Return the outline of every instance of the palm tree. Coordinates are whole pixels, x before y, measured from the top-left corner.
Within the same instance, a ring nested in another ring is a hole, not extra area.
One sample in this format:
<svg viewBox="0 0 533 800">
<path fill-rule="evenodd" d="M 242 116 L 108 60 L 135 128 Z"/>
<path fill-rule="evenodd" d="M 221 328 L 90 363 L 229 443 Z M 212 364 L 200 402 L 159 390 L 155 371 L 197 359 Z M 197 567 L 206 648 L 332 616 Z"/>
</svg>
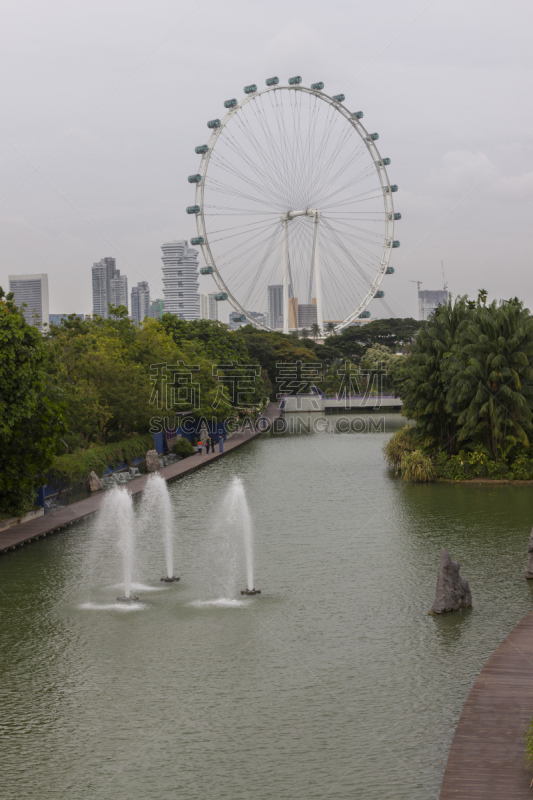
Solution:
<svg viewBox="0 0 533 800">
<path fill-rule="evenodd" d="M 328 334 L 332 334 L 335 330 L 335 323 L 330 321 L 326 323 L 325 329 Z"/>
<path fill-rule="evenodd" d="M 311 334 L 314 339 L 316 339 L 322 335 L 322 332 L 319 324 L 314 322 L 311 326 Z"/>
<path fill-rule="evenodd" d="M 528 447 L 533 412 L 533 319 L 520 301 L 513 300 L 498 304 L 494 300 L 489 306 L 479 305 L 472 317 L 460 332 L 458 350 L 453 362 L 455 374 L 451 378 L 447 408 L 458 414 L 457 423 L 461 428 L 459 436 L 460 440 L 482 441 L 496 461 L 501 456 L 505 457 L 518 442 Z"/>
<path fill-rule="evenodd" d="M 419 441 L 426 447 L 437 447 L 445 449 L 451 454 L 455 452 L 456 446 L 457 420 L 460 410 L 447 408 L 447 396 L 449 384 L 451 378 L 449 361 L 457 345 L 458 332 L 468 318 L 474 313 L 469 307 L 466 298 L 460 297 L 438 307 L 429 320 L 420 330 L 415 339 L 412 354 L 408 358 L 404 367 L 395 378 L 395 389 L 403 399 L 403 412 L 406 417 L 416 420 L 416 430 Z"/>
<path fill-rule="evenodd" d="M 302 339 L 303 337 L 304 339 L 309 337 L 309 332 L 307 329 L 303 328 L 300 333 Z"/>
</svg>

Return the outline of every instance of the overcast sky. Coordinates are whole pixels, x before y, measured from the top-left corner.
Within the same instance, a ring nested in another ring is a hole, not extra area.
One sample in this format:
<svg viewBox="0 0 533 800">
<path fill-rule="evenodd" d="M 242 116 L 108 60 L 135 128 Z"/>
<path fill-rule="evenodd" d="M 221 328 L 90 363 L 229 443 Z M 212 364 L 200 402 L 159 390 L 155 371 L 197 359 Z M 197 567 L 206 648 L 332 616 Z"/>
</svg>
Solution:
<svg viewBox="0 0 533 800">
<path fill-rule="evenodd" d="M 199 166 L 193 147 L 207 140 L 206 120 L 222 115 L 224 99 L 243 96 L 242 86 L 277 74 L 282 80 L 299 73 L 305 85 L 323 80 L 329 93 L 344 92 L 348 108 L 364 110 L 367 129 L 380 132 L 380 153 L 391 158 L 390 179 L 400 186 L 394 204 L 403 216 L 395 232 L 402 245 L 391 257 L 396 273 L 386 284 L 388 302 L 398 316 L 417 315 L 416 279 L 427 289 L 442 288 L 441 260 L 452 293 L 476 295 L 479 288 L 487 288 L 490 297 L 520 296 L 533 308 L 531 257 L 533 201 L 532 0 L 383 0 L 369 3 L 352 0 L 273 0 L 269 2 L 150 0 L 48 0 L 10 0 L 1 12 L 3 78 L 0 132 L 2 175 L 0 194 L 1 236 L 0 285 L 7 287 L 7 274 L 44 271 L 49 274 L 50 311 L 92 313 L 91 264 L 104 256 L 114 256 L 130 285 L 148 279 L 153 297 L 162 296 L 160 246 L 165 240 L 195 236 L 194 219 L 183 212 L 195 195 L 186 178 Z M 213 291 L 213 283 L 202 277 L 201 291 Z"/>
</svg>

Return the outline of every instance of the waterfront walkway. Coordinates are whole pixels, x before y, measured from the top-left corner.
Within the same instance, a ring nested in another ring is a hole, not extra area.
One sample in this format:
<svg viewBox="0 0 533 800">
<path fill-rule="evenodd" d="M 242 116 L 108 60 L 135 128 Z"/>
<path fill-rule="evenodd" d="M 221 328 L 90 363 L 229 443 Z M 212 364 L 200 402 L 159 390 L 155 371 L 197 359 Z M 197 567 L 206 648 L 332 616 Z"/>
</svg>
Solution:
<svg viewBox="0 0 533 800">
<path fill-rule="evenodd" d="M 106 492 L 100 491 L 86 499 L 51 511 L 42 516 L 0 532 L 0 555 L 70 526 L 76 521 L 95 515 L 102 505 Z M 261 432 L 247 431 L 235 434 L 226 440 L 223 453 L 195 454 L 157 471 L 168 483 L 177 480 L 220 458 L 260 435 Z M 134 495 L 144 491 L 149 475 L 144 475 L 127 483 L 128 490 Z M 262 415 L 271 423 L 279 416 L 279 407 L 277 403 L 270 403 Z"/>
<path fill-rule="evenodd" d="M 533 715 L 533 611 L 515 627 L 489 659 L 477 679 L 464 706 L 452 743 L 441 788 L 440 800 L 520 800 L 533 797 L 533 789 L 529 788 L 532 775 L 526 770 L 524 760 L 524 733 Z"/>
</svg>

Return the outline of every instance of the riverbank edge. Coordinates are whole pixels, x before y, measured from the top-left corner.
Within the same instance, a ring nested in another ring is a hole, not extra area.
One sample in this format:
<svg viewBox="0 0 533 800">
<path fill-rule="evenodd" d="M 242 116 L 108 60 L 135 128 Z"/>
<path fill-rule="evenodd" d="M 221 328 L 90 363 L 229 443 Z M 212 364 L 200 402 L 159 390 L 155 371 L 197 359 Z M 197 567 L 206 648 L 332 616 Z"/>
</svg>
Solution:
<svg viewBox="0 0 533 800">
<path fill-rule="evenodd" d="M 99 491 L 91 497 L 51 511 L 44 515 L 0 532 L 0 556 L 27 544 L 69 527 L 79 520 L 91 518 L 99 511 L 107 491 Z M 156 471 L 169 483 L 181 479 L 224 456 L 261 435 L 262 431 L 248 431 L 241 433 L 236 433 L 227 440 L 224 446 L 224 451 L 207 454 L 194 455 Z M 143 492 L 150 475 L 144 475 L 127 483 L 128 490 L 134 496 Z M 271 424 L 280 416 L 279 403 L 269 403 L 262 416 Z"/>
<path fill-rule="evenodd" d="M 531 778 L 525 764 L 525 744 L 524 735 L 533 715 L 533 610 L 517 624 L 492 654 L 479 674 L 468 696 L 454 734 L 444 773 L 439 800 L 525 800 L 532 797 Z"/>
<path fill-rule="evenodd" d="M 437 478 L 435 482 L 449 483 L 459 485 L 469 484 L 516 485 L 533 485 L 533 480 L 515 480 L 483 478 L 475 478 L 459 480 L 442 478 Z"/>
</svg>

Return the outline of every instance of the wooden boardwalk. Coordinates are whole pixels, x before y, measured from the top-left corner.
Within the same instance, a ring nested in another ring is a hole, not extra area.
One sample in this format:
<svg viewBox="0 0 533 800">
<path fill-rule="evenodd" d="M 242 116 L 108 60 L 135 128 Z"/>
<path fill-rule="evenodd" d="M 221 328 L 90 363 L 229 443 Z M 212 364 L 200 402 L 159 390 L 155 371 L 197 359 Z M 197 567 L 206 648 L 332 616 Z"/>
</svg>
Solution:
<svg viewBox="0 0 533 800">
<path fill-rule="evenodd" d="M 489 659 L 477 679 L 466 702 L 454 735 L 441 788 L 440 800 L 523 800 L 533 798 L 533 788 L 530 788 L 531 777 L 524 765 L 524 733 L 533 715 L 533 611 L 515 627 Z"/>
<path fill-rule="evenodd" d="M 103 502 L 106 492 L 101 490 L 86 499 L 51 511 L 42 516 L 0 532 L 0 555 L 70 526 L 78 520 L 92 516 L 99 510 Z M 168 482 L 180 479 L 229 453 L 260 435 L 261 432 L 246 431 L 232 435 L 224 444 L 224 452 L 195 454 L 176 463 L 160 469 L 158 473 Z M 135 495 L 143 491 L 149 476 L 144 475 L 127 483 L 128 491 Z M 263 415 L 271 424 L 279 415 L 279 408 L 277 403 L 269 403 Z"/>
</svg>

